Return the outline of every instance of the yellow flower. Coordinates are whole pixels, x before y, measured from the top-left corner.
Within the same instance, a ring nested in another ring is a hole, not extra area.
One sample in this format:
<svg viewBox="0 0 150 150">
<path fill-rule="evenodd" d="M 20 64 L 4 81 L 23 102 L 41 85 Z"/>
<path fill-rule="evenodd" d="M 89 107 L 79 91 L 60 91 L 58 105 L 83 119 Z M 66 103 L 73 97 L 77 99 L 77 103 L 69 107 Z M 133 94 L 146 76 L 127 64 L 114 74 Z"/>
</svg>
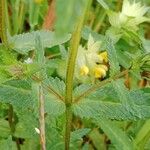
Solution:
<svg viewBox="0 0 150 150">
<path fill-rule="evenodd" d="M 107 66 L 103 65 L 100 65 L 94 68 L 94 74 L 95 78 L 104 78 L 106 75 L 106 71 L 108 70 Z"/>
<path fill-rule="evenodd" d="M 108 55 L 106 51 L 103 52 L 99 54 L 100 59 L 102 59 L 106 64 L 108 61 Z"/>
<path fill-rule="evenodd" d="M 80 75 L 83 75 L 84 76 L 88 74 L 89 72 L 89 68 L 85 65 L 81 67 L 80 70 Z"/>
<path fill-rule="evenodd" d="M 40 4 L 45 0 L 34 0 L 35 3 Z"/>
<path fill-rule="evenodd" d="M 78 50 L 77 57 L 76 65 L 75 70 L 75 75 L 77 79 L 87 81 L 93 80 L 95 78 L 103 78 L 106 76 L 106 72 L 108 71 L 108 69 L 106 65 L 103 65 L 108 62 L 107 53 L 106 51 L 100 53 L 99 51 L 101 42 L 99 41 L 94 41 L 94 39 L 90 34 L 87 46 L 87 48 L 80 45 Z"/>
<path fill-rule="evenodd" d="M 108 67 L 105 65 L 101 65 L 103 64 L 100 65 L 98 66 L 102 68 L 106 71 L 108 71 Z"/>
</svg>

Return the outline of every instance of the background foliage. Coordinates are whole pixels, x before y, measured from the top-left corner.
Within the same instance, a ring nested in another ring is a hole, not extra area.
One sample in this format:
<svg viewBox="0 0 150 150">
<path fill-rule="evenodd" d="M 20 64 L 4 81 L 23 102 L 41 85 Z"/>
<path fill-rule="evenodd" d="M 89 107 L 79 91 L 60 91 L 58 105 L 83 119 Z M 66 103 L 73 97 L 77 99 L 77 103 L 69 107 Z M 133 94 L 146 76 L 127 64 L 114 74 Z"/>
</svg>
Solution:
<svg viewBox="0 0 150 150">
<path fill-rule="evenodd" d="M 65 114 L 67 109 L 66 98 L 66 74 L 70 53 L 71 41 L 75 36 L 74 31 L 77 29 L 88 0 L 1 0 L 0 5 L 0 35 L 1 39 L 0 48 L 0 150 L 37 150 L 41 148 L 39 130 L 40 126 L 39 121 L 39 111 L 40 107 L 39 96 L 42 88 L 42 94 L 44 98 L 44 110 L 46 145 L 46 149 L 51 150 L 59 150 L 64 149 L 66 119 Z M 108 69 L 106 76 L 102 79 L 89 80 L 81 78 L 77 78 L 75 73 L 73 85 L 73 96 L 71 104 L 71 108 L 72 118 L 70 124 L 71 128 L 70 143 L 69 145 L 72 150 L 80 149 L 85 150 L 112 150 L 116 149 L 131 150 L 150 150 L 150 57 L 150 10 L 146 12 L 147 22 L 136 25 L 137 31 L 134 25 L 130 22 L 131 26 L 124 27 L 113 26 L 118 23 L 114 14 L 119 13 L 122 8 L 123 0 L 92 0 L 91 4 L 86 12 L 84 25 L 82 29 L 80 44 L 86 48 L 90 34 L 94 41 L 101 41 L 101 46 L 99 52 L 107 51 L 108 57 L 108 61 L 107 65 Z M 146 6 L 150 6 L 150 0 L 140 0 L 141 4 L 145 4 Z"/>
</svg>

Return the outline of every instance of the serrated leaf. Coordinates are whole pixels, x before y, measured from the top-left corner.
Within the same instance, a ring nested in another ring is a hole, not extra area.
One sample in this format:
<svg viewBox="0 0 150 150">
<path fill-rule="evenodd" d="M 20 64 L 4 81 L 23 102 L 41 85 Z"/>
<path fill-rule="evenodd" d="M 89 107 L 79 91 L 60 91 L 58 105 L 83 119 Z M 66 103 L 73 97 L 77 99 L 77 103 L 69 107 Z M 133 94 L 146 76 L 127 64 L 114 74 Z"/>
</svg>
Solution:
<svg viewBox="0 0 150 150">
<path fill-rule="evenodd" d="M 65 60 L 68 58 L 68 53 L 64 46 L 62 45 L 59 46 L 59 47 L 61 55 L 61 58 Z"/>
<path fill-rule="evenodd" d="M 43 82 L 44 86 L 46 86 L 48 87 L 46 88 L 51 87 L 58 93 L 63 96 L 64 96 L 65 92 L 65 85 L 64 81 L 59 79 L 60 78 L 55 77 L 57 78 L 50 77 Z"/>
<path fill-rule="evenodd" d="M 13 81 L 5 82 L 7 83 L 1 85 L 0 88 L 0 102 L 9 104 L 8 103 L 12 105 L 14 109 L 14 112 L 17 114 L 19 122 L 16 126 L 16 128 L 15 135 L 18 137 L 33 137 L 35 133 L 35 129 L 34 129 L 37 125 L 35 116 L 33 116 L 34 105 L 33 98 L 31 92 L 31 87 L 30 82 L 18 80 L 11 80 Z M 32 125 L 31 123 L 32 121 Z"/>
<path fill-rule="evenodd" d="M 118 60 L 121 66 L 122 66 L 127 69 L 131 67 L 131 60 L 128 56 L 127 54 L 120 50 L 117 51 Z"/>
<path fill-rule="evenodd" d="M 129 97 L 129 93 L 127 89 L 124 84 L 124 81 L 122 80 L 118 80 L 114 82 L 112 82 L 114 90 L 115 90 L 120 101 L 121 102 L 124 104 L 128 105 L 129 104 L 130 106 L 129 102 L 130 104 Z"/>
<path fill-rule="evenodd" d="M 110 139 L 112 143 L 113 143 L 117 150 L 121 150 L 119 149 L 126 150 L 133 150 L 133 145 L 131 141 L 127 135 L 111 121 L 102 119 L 100 118 L 96 118 L 95 121 L 96 119 L 96 124 L 102 128 L 102 129 L 105 133 Z"/>
<path fill-rule="evenodd" d="M 54 95 L 50 94 L 49 94 L 44 98 L 46 98 L 45 103 L 45 110 L 48 114 L 56 116 L 58 116 L 64 113 L 65 111 L 65 106 L 64 102 L 59 99 L 57 99 Z"/>
<path fill-rule="evenodd" d="M 91 88 L 92 86 L 92 84 L 82 84 L 78 86 L 74 89 L 74 94 L 73 92 L 74 96 L 75 97 L 76 97 L 81 94 L 85 92 Z"/>
<path fill-rule="evenodd" d="M 12 104 L 15 108 L 20 109 L 21 109 L 25 110 L 30 108 L 31 110 L 32 108 L 32 97 L 30 89 L 30 84 L 29 86 L 28 82 L 19 80 L 12 80 L 14 81 L 9 81 L 4 84 L 0 85 L 0 101 L 3 103 L 7 103 Z M 28 90 L 27 88 L 28 86 Z"/>
<path fill-rule="evenodd" d="M 82 37 L 86 40 L 90 39 L 89 38 L 89 34 L 90 35 L 94 38 L 94 41 L 103 41 L 104 40 L 104 36 L 101 34 L 99 34 L 95 32 L 90 28 L 87 26 L 85 26 L 82 31 Z"/>
<path fill-rule="evenodd" d="M 46 131 L 49 131 L 47 132 L 46 133 L 47 145 L 47 149 L 50 150 L 58 150 L 56 149 L 63 150 L 64 148 L 64 141 L 62 133 L 63 133 L 62 130 L 63 132 L 62 128 L 64 125 L 64 121 L 63 122 L 61 117 L 58 117 L 47 116 L 45 122 L 46 120 Z M 61 116 L 63 117 L 63 121 L 64 120 L 64 116 Z"/>
<path fill-rule="evenodd" d="M 54 78 L 50 77 L 50 78 L 44 81 L 43 84 L 44 84 L 43 86 L 45 89 L 45 97 L 46 99 L 45 104 L 45 108 L 47 113 L 56 116 L 63 114 L 65 111 L 65 103 L 63 101 L 63 97 L 65 93 L 65 83 L 58 78 Z"/>
<path fill-rule="evenodd" d="M 85 99 L 80 102 L 73 105 L 73 110 L 74 114 L 81 117 L 82 118 L 92 118 L 98 116 L 102 118 L 107 118 L 119 120 L 136 120 L 140 118 L 148 118 L 150 115 L 150 109 L 149 111 L 150 106 L 144 106 L 134 105 L 136 106 L 136 110 L 133 110 L 130 106 L 127 110 L 126 106 L 122 105 L 121 103 L 109 102 L 103 102 L 98 100 L 96 100 Z M 132 113 L 130 112 L 132 110 Z M 130 109 L 130 111 L 128 110 Z"/>
<path fill-rule="evenodd" d="M 143 93 L 141 90 L 127 91 L 122 83 L 122 81 L 118 81 L 119 83 L 116 82 L 115 84 L 121 84 L 116 86 L 118 87 L 114 87 L 114 83 L 100 89 L 95 92 L 95 93 L 84 96 L 84 92 L 78 93 L 84 97 L 78 101 L 74 102 L 73 106 L 72 107 L 74 114 L 83 118 L 83 117 L 88 118 L 92 118 L 96 116 L 98 116 L 102 118 L 107 118 L 119 120 L 133 120 L 149 118 L 150 114 L 150 109 L 149 111 L 150 106 L 149 101 L 149 95 Z M 82 86 L 80 86 L 80 91 L 87 91 L 83 89 L 85 89 L 85 85 L 84 85 L 82 90 Z M 77 93 L 75 97 L 78 97 Z M 124 91 L 119 91 L 122 89 Z M 87 86 L 88 90 L 89 86 Z"/>
<path fill-rule="evenodd" d="M 122 36 L 122 32 L 117 28 L 113 26 L 111 26 L 106 32 L 106 36 L 110 37 L 114 43 L 114 44 L 117 43 Z"/>
<path fill-rule="evenodd" d="M 106 46 L 108 54 L 108 56 L 110 67 L 110 75 L 112 76 L 116 74 L 120 71 L 120 68 L 117 56 L 116 49 L 115 49 L 113 41 L 109 38 L 107 36 L 106 41 Z"/>
<path fill-rule="evenodd" d="M 24 54 L 30 51 L 35 49 L 36 41 L 35 43 L 35 38 L 38 34 L 39 35 L 44 48 L 48 47 L 49 48 L 54 46 L 59 45 L 68 41 L 71 37 L 71 35 L 69 34 L 59 37 L 57 37 L 55 33 L 50 31 L 42 30 L 38 31 L 34 31 L 29 33 L 19 34 L 21 35 L 16 35 L 12 37 L 9 37 L 9 38 L 8 42 L 11 48 L 22 54 Z"/>
</svg>

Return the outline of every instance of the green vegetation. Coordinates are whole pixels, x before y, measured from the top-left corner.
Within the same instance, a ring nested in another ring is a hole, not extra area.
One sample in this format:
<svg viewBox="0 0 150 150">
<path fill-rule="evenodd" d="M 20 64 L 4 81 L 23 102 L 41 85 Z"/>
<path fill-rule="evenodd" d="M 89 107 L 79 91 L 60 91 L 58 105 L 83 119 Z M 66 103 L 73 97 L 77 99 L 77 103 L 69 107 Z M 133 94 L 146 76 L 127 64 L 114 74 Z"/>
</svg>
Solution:
<svg viewBox="0 0 150 150">
<path fill-rule="evenodd" d="M 75 150 L 150 150 L 150 6 L 150 0 L 84 0 L 0 0 L 0 36 L 1 40 L 0 47 L 0 150 Z"/>
</svg>

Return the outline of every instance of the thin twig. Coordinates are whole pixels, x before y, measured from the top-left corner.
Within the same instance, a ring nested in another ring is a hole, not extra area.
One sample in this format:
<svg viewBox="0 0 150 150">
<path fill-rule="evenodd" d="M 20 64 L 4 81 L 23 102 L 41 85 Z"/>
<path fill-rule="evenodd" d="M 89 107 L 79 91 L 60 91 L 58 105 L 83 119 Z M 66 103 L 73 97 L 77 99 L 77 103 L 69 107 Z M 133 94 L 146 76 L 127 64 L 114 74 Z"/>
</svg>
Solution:
<svg viewBox="0 0 150 150">
<path fill-rule="evenodd" d="M 44 109 L 45 107 L 44 96 L 42 84 L 42 80 L 36 80 L 37 82 L 37 91 L 35 91 L 38 97 L 39 107 L 39 122 L 40 128 L 39 126 L 40 130 L 40 136 L 41 150 L 46 150 L 46 146 L 45 129 L 45 116 L 44 118 L 45 113 Z M 44 66 L 45 65 L 45 61 L 44 50 L 43 44 L 39 35 L 36 38 L 35 43 L 36 43 L 35 60 L 37 63 Z M 38 72 L 37 75 L 39 77 L 34 76 L 33 78 L 40 79 L 40 77 L 42 77 L 46 78 L 45 74 L 45 70 Z"/>
<path fill-rule="evenodd" d="M 109 78 L 105 80 L 100 82 L 99 84 L 95 85 L 94 85 L 86 91 L 74 99 L 74 103 L 78 103 L 81 99 L 89 95 L 93 92 L 96 91 L 96 90 L 110 82 L 112 82 L 112 81 L 122 77 L 123 76 L 128 72 L 128 70 L 124 70 L 126 71 L 123 71 L 117 75 L 111 78 Z"/>
<path fill-rule="evenodd" d="M 41 85 L 39 85 L 39 116 L 40 130 L 40 138 L 41 148 L 42 150 L 46 150 L 46 146 L 44 145 L 46 145 L 45 134 L 45 120 L 44 116 L 45 112 L 44 109 L 44 99 L 43 90 Z"/>
<path fill-rule="evenodd" d="M 43 83 L 42 81 L 43 88 L 44 88 L 48 91 L 56 96 L 59 100 L 64 101 L 64 97 L 58 93 L 49 85 L 48 86 L 44 84 Z"/>
<path fill-rule="evenodd" d="M 63 101 L 64 101 L 64 97 L 54 90 L 51 86 L 52 85 L 47 85 L 42 81 L 43 80 L 37 77 L 38 76 L 33 75 L 32 78 L 34 81 L 41 82 L 42 85 L 44 89 L 45 89 L 56 96 L 57 98 Z"/>
<path fill-rule="evenodd" d="M 61 53 L 56 53 L 58 54 L 53 54 L 46 57 L 46 59 L 51 59 L 58 56 L 61 56 Z"/>
</svg>

